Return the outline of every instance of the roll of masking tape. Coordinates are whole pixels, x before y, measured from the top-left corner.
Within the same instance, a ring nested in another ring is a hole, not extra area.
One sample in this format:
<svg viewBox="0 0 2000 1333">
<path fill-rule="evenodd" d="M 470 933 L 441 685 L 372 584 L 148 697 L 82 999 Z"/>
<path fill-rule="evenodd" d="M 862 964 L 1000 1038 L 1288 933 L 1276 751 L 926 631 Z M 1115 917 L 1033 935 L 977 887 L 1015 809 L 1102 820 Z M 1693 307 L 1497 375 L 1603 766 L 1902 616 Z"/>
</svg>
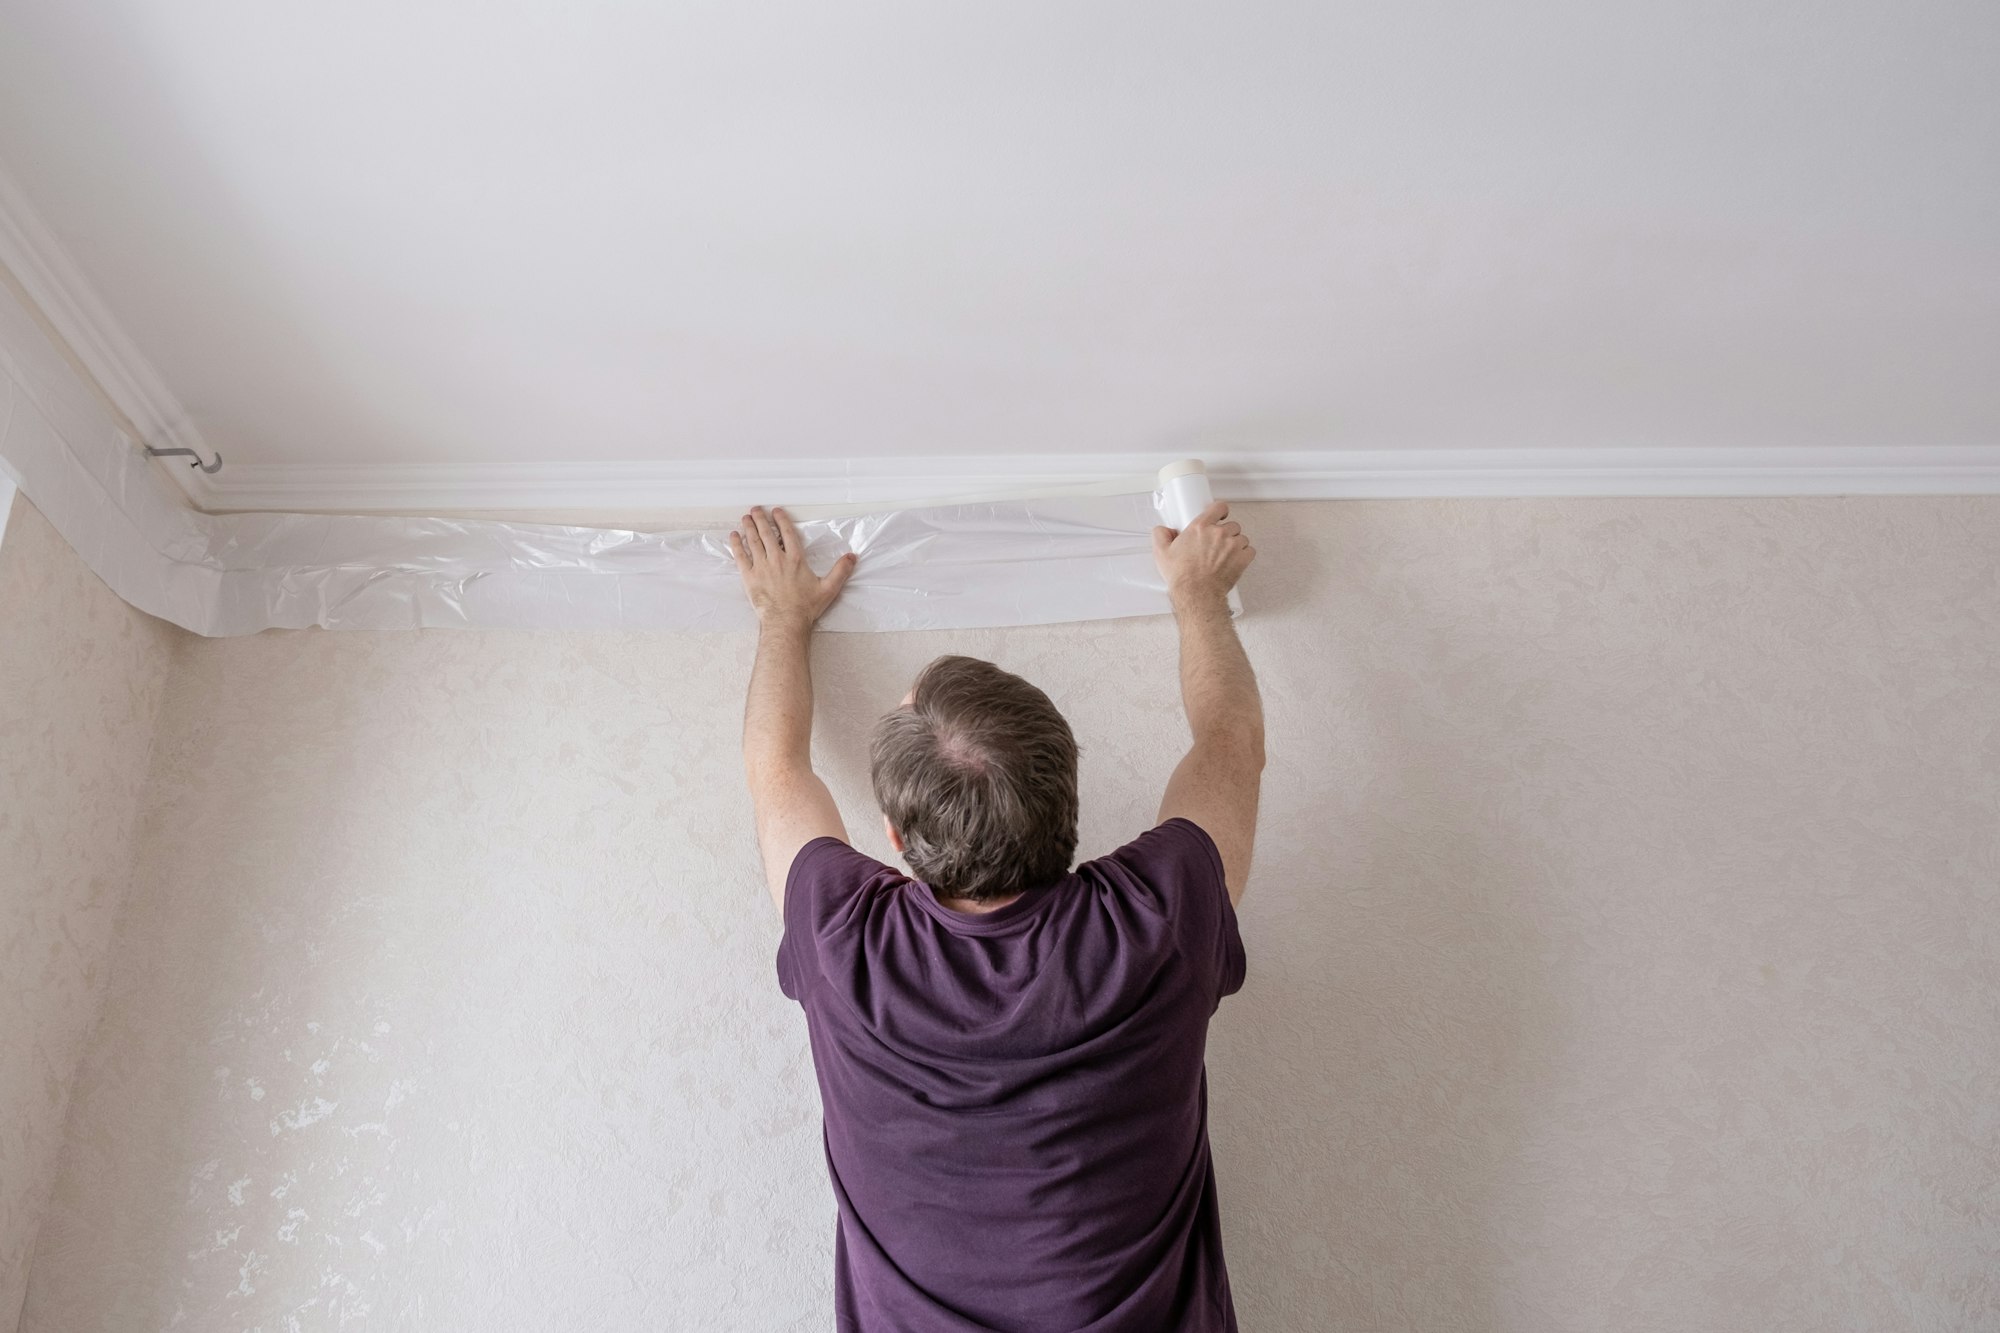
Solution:
<svg viewBox="0 0 2000 1333">
<path fill-rule="evenodd" d="M 1153 494 L 1153 501 L 1164 525 L 1178 531 L 1183 529 L 1210 506 L 1214 500 L 1204 463 L 1198 459 L 1185 459 L 1166 465 L 1158 472 L 1158 487 Z"/>
</svg>

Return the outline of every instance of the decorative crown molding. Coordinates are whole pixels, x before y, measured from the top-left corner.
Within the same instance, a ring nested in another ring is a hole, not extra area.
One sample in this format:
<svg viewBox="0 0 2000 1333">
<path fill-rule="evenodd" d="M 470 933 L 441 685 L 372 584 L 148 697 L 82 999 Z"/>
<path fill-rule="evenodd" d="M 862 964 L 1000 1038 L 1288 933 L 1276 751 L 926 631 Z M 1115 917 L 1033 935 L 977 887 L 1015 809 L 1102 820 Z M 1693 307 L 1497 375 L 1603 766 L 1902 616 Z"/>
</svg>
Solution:
<svg viewBox="0 0 2000 1333">
<path fill-rule="evenodd" d="M 739 507 L 758 502 L 846 508 L 1152 489 L 1156 470 L 1174 457 L 1166 452 L 692 462 L 411 465 L 233 463 L 207 482 L 207 507 L 221 511 L 411 512 L 542 510 L 626 512 Z M 2000 445 L 1794 448 L 1754 447 L 1344 450 L 1208 453 L 1206 462 L 1217 496 L 1243 501 L 1345 498 L 1791 496 L 2000 493 Z"/>
<path fill-rule="evenodd" d="M 194 449 L 205 460 L 216 456 L 180 403 L 105 306 L 52 230 L 43 222 L 12 178 L 0 169 L 0 265 L 7 269 L 112 405 L 129 420 L 147 446 Z M 208 504 L 207 475 L 174 459 L 173 465 L 162 464 L 198 508 Z"/>
</svg>

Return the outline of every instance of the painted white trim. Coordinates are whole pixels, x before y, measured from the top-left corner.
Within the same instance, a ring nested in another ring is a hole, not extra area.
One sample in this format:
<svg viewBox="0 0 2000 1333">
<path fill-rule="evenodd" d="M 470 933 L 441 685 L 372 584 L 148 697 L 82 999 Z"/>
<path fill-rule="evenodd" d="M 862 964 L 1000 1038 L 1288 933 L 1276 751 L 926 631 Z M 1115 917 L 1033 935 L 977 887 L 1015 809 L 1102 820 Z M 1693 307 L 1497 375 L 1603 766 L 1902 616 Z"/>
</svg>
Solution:
<svg viewBox="0 0 2000 1333">
<path fill-rule="evenodd" d="M 216 451 L 202 437 L 182 405 L 105 306 L 52 230 L 43 222 L 14 181 L 0 169 L 0 264 L 9 270 L 101 391 L 138 431 L 142 442 L 164 448 L 193 448 L 205 459 L 213 459 Z M 156 461 L 199 508 L 211 504 L 207 475 L 180 458 Z"/>
<path fill-rule="evenodd" d="M 4 475 L 0 475 L 0 546 L 4 546 L 4 540 L 13 502 L 17 488 L 14 482 Z"/>
<path fill-rule="evenodd" d="M 1384 498 L 1789 496 L 1891 494 L 2000 494 L 2000 444 L 1959 446 L 1679 447 L 1525 448 L 1297 452 L 1209 458 L 1218 493 L 1250 499 Z"/>
<path fill-rule="evenodd" d="M 901 505 L 1062 493 L 1112 493 L 1151 488 L 1157 468 L 1172 458 L 1161 453 L 623 463 L 498 464 L 480 466 L 233 463 L 207 483 L 209 509 L 319 512 L 590 511 L 726 508 L 761 502 L 798 506 Z M 1795 448 L 1413 449 L 1208 453 L 1208 467 L 1217 495 L 1242 500 L 1360 498 L 1628 496 L 1764 496 L 2000 493 L 2000 445 Z"/>
</svg>

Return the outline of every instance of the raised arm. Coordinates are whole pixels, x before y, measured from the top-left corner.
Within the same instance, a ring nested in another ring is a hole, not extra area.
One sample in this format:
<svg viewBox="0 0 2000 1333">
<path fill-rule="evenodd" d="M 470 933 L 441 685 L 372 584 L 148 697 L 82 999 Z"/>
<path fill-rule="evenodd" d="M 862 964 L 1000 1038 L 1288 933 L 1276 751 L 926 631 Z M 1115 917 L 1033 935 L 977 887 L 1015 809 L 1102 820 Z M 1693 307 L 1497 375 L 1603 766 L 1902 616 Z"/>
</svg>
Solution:
<svg viewBox="0 0 2000 1333">
<path fill-rule="evenodd" d="M 1156 560 L 1167 583 L 1179 627 L 1181 687 L 1193 744 L 1170 777 L 1158 820 L 1186 818 L 1206 831 L 1220 854 L 1231 904 L 1241 900 L 1250 867 L 1264 758 L 1264 727 L 1258 685 L 1230 614 L 1226 596 L 1256 555 L 1237 522 L 1227 520 L 1227 503 L 1216 502 L 1178 534 L 1162 526 L 1154 530 Z"/>
<path fill-rule="evenodd" d="M 785 886 L 793 859 L 806 843 L 821 835 L 846 839 L 846 829 L 829 790 L 810 766 L 810 747 L 813 695 L 808 658 L 814 624 L 844 586 L 857 560 L 851 553 L 840 558 L 823 578 L 812 573 L 799 532 L 781 508 L 766 514 L 760 505 L 744 516 L 741 527 L 730 535 L 730 546 L 748 596 L 759 617 L 759 638 L 744 716 L 743 747 L 746 776 L 753 800 L 758 840 L 770 892 L 782 915 Z"/>
</svg>

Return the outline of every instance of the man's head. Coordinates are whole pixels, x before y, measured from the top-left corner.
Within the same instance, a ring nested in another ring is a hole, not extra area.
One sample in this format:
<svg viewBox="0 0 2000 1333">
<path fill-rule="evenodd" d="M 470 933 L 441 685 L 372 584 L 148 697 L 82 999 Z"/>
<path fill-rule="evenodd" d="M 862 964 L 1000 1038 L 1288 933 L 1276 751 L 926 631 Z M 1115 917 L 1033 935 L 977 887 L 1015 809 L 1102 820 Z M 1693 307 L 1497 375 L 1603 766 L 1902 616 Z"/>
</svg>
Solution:
<svg viewBox="0 0 2000 1333">
<path fill-rule="evenodd" d="M 878 721 L 870 750 L 874 792 L 890 825 L 900 837 L 904 857 L 918 879 L 952 897 L 980 901 L 1003 898 L 1056 880 L 1069 870 L 1078 839 L 1077 747 L 1068 724 L 1044 691 L 988 662 L 963 656 L 943 656 L 924 667 L 904 704 Z"/>
</svg>

